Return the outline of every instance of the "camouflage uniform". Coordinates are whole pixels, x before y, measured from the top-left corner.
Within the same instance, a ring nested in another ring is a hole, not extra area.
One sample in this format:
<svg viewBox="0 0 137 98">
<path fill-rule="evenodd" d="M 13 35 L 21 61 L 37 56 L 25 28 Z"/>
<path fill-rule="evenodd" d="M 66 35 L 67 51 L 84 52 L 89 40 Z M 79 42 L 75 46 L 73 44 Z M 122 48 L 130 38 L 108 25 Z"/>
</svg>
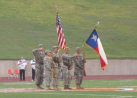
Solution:
<svg viewBox="0 0 137 98">
<path fill-rule="evenodd" d="M 71 56 L 68 54 L 64 53 L 62 56 L 62 60 L 63 64 L 62 68 L 63 72 L 64 86 L 65 89 L 69 89 L 69 86 L 71 82 L 71 78 L 70 69 L 69 69 L 71 65 L 72 67 L 73 60 L 72 56 Z"/>
<path fill-rule="evenodd" d="M 45 82 L 45 86 L 50 89 L 50 84 L 52 81 L 52 67 L 51 69 L 52 65 L 51 67 L 51 61 L 52 61 L 51 57 L 47 56 L 45 56 L 44 61 L 44 72 L 45 76 L 44 74 Z M 50 52 L 49 50 L 48 52 Z M 47 52 L 47 51 L 46 50 L 46 52 Z"/>
<path fill-rule="evenodd" d="M 36 85 L 41 85 L 43 83 L 43 79 L 44 67 L 43 68 L 44 62 L 43 63 L 44 56 L 45 56 L 43 52 L 39 51 L 39 49 L 36 49 L 32 50 L 32 51 L 35 57 L 36 61 L 36 65 L 35 69 L 36 75 L 35 74 L 36 82 L 35 80 Z"/>
<path fill-rule="evenodd" d="M 77 56 L 77 59 L 75 61 L 74 74 L 76 80 L 75 81 L 77 88 L 83 88 L 79 86 L 82 84 L 83 76 L 84 76 L 83 63 L 84 59 L 83 61 L 83 57 L 80 53 L 78 57 L 77 54 L 77 53 L 73 55 L 75 56 L 73 57 Z"/>
<path fill-rule="evenodd" d="M 54 68 L 55 76 L 57 77 L 53 78 L 53 87 L 55 88 L 56 86 L 57 90 L 60 82 L 61 76 L 61 67 L 59 63 L 60 63 L 59 60 L 59 53 L 57 52 L 56 54 L 54 51 L 53 56 L 54 64 Z"/>
</svg>

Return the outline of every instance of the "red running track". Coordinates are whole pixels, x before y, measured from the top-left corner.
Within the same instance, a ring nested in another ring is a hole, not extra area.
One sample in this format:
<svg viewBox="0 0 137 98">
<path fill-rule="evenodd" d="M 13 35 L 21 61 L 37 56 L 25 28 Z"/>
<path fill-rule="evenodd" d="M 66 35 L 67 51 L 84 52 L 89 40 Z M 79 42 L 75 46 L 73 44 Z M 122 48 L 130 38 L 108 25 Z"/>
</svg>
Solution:
<svg viewBox="0 0 137 98">
<path fill-rule="evenodd" d="M 94 75 L 92 76 L 84 76 L 84 80 L 110 80 L 123 79 L 137 79 L 137 75 Z M 15 78 L 9 79 L 6 77 L 0 77 L 0 82 L 19 82 L 20 81 L 19 78 Z M 31 81 L 31 77 L 26 77 L 26 81 Z M 73 80 L 76 78 L 72 77 L 72 81 Z"/>
</svg>

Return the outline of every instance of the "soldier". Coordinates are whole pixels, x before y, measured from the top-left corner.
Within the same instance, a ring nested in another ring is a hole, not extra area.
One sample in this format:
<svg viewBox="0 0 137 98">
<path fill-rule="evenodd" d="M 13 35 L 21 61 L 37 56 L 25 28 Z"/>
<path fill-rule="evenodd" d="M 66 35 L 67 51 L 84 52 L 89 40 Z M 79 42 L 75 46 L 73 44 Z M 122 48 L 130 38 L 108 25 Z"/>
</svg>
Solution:
<svg viewBox="0 0 137 98">
<path fill-rule="evenodd" d="M 81 52 L 81 48 L 77 47 L 76 49 L 76 53 L 74 55 L 75 59 L 74 57 L 75 65 L 74 70 L 74 74 L 76 81 L 75 79 L 76 85 L 76 89 L 83 89 L 81 86 L 84 74 L 83 71 L 84 73 L 84 69 L 83 62 L 85 62 L 85 58 L 84 60 L 83 57 L 80 53 Z"/>
<path fill-rule="evenodd" d="M 51 64 L 52 59 L 51 56 L 51 51 L 50 50 L 46 50 L 45 52 L 46 56 L 44 58 L 44 66 L 45 80 L 45 85 L 47 90 L 51 90 L 50 85 L 50 84 L 52 81 L 52 70 L 53 72 Z"/>
<path fill-rule="evenodd" d="M 70 71 L 72 68 L 73 61 L 73 57 L 70 55 L 69 54 L 69 49 L 70 51 L 69 47 L 67 47 L 65 52 L 62 56 L 62 60 L 63 64 L 62 67 L 63 73 L 64 85 L 64 89 L 72 89 L 70 88 L 69 87 L 69 86 L 71 82 L 71 76 Z"/>
<path fill-rule="evenodd" d="M 35 57 L 36 62 L 35 71 L 36 76 L 35 74 L 36 78 L 35 76 L 36 80 L 35 78 L 36 86 L 37 88 L 35 89 L 44 89 L 40 86 L 43 82 L 43 78 L 44 66 L 44 61 L 43 63 L 44 55 L 43 50 L 44 48 L 42 44 L 39 44 L 38 47 L 38 49 L 36 49 L 32 50 L 33 53 Z"/>
<path fill-rule="evenodd" d="M 57 77 L 53 78 L 53 89 L 59 89 L 59 87 L 58 87 L 60 82 L 61 74 L 61 62 L 59 56 L 60 58 L 59 53 L 58 46 L 53 46 L 53 54 L 54 66 L 55 76 Z"/>
</svg>

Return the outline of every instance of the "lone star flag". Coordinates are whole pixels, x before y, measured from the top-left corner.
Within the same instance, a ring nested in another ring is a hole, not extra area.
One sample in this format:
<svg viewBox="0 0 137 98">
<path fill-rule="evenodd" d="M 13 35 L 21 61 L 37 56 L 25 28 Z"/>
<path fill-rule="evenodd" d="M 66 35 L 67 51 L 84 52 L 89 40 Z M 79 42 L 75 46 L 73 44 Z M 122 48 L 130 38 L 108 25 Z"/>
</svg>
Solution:
<svg viewBox="0 0 137 98">
<path fill-rule="evenodd" d="M 94 50 L 99 54 L 100 58 L 101 66 L 102 70 L 104 70 L 105 66 L 108 65 L 107 59 L 103 48 L 100 40 L 97 33 L 96 29 L 95 28 L 87 40 L 84 44 L 90 48 Z"/>
<path fill-rule="evenodd" d="M 56 26 L 58 38 L 58 46 L 63 49 L 65 50 L 66 48 L 66 43 L 63 31 L 60 20 L 58 12 L 57 11 L 56 20 Z"/>
</svg>

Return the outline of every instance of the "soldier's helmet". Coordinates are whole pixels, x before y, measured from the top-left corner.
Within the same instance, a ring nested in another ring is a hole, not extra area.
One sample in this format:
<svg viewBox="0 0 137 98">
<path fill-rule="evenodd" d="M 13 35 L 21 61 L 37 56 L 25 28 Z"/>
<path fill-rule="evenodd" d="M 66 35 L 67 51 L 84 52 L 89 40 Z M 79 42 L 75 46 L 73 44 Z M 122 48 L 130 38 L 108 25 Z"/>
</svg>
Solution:
<svg viewBox="0 0 137 98">
<path fill-rule="evenodd" d="M 50 52 L 51 54 L 51 51 L 49 50 L 45 50 L 45 54 L 49 53 Z"/>
<path fill-rule="evenodd" d="M 53 49 L 58 49 L 58 46 L 53 46 Z"/>
<path fill-rule="evenodd" d="M 44 48 L 42 44 L 40 44 L 39 43 L 38 48 L 42 48 L 43 47 Z"/>
<path fill-rule="evenodd" d="M 81 48 L 80 47 L 76 47 L 76 51 L 79 51 Z"/>
<path fill-rule="evenodd" d="M 69 47 L 65 47 L 67 48 L 65 49 L 69 51 L 71 49 Z"/>
</svg>

